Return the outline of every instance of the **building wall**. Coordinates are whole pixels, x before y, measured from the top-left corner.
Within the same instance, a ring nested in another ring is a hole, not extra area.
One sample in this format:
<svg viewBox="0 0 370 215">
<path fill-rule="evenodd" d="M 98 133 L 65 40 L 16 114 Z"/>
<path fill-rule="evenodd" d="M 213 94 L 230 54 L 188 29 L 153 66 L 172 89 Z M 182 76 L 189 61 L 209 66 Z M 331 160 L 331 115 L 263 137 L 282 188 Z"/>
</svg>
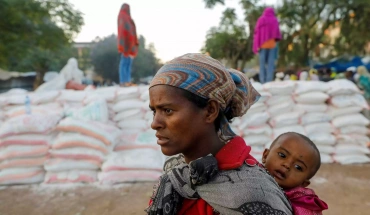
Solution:
<svg viewBox="0 0 370 215">
<path fill-rule="evenodd" d="M 3 93 L 9 91 L 10 89 L 17 88 L 26 89 L 24 90 L 32 91 L 33 89 L 33 84 L 35 80 L 35 76 L 30 76 L 32 77 L 24 77 L 12 78 L 5 81 L 1 81 L 0 79 L 0 93 Z"/>
</svg>

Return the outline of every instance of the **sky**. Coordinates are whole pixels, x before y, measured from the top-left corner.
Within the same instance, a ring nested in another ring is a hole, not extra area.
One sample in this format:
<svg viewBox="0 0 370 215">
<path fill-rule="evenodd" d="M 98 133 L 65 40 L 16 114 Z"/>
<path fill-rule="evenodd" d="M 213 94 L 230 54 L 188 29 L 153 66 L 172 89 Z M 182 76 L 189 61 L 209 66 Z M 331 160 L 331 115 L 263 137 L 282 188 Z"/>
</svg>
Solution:
<svg viewBox="0 0 370 215">
<path fill-rule="evenodd" d="M 156 49 L 156 54 L 158 58 L 165 62 L 183 54 L 199 52 L 204 43 L 207 32 L 212 26 L 218 26 L 223 11 L 227 6 L 236 8 L 238 18 L 243 19 L 243 12 L 239 4 L 239 0 L 225 0 L 226 6 L 219 5 L 212 9 L 206 9 L 203 0 L 128 0 L 124 1 L 120 0 L 93 0 L 89 1 L 83 0 L 70 0 L 76 9 L 80 10 L 83 14 L 85 24 L 75 39 L 75 42 L 91 42 L 97 37 L 103 38 L 112 34 L 117 34 L 117 18 L 120 8 L 123 3 L 128 3 L 131 8 L 131 15 L 136 25 L 138 35 L 143 35 L 146 39 L 147 43 L 153 43 Z M 277 0 L 261 0 L 261 3 L 274 4 Z"/>
</svg>

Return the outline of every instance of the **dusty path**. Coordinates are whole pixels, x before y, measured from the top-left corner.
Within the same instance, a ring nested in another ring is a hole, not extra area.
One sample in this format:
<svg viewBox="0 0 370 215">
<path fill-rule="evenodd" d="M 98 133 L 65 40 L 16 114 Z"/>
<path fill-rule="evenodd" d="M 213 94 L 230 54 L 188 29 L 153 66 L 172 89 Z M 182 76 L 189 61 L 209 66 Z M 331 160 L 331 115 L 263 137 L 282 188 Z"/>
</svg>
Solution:
<svg viewBox="0 0 370 215">
<path fill-rule="evenodd" d="M 147 205 L 153 183 L 136 183 L 109 187 L 83 186 L 65 186 L 61 189 L 54 186 L 21 186 L 1 188 L 0 193 L 0 215 L 129 215 L 144 214 L 144 210 Z M 326 215 L 353 214 L 358 215 L 364 214 L 369 214 L 370 208 L 370 165 L 343 166 L 337 165 L 323 165 L 313 182 L 311 187 L 315 189 L 319 196 L 329 204 L 330 210 L 324 213 Z"/>
</svg>

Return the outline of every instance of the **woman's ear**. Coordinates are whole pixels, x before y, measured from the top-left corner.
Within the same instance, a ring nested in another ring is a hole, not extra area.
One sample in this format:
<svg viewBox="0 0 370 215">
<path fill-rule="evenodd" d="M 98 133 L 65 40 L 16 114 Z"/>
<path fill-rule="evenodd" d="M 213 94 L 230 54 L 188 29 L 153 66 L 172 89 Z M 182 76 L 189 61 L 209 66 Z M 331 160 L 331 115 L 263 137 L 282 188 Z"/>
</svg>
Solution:
<svg viewBox="0 0 370 215">
<path fill-rule="evenodd" d="M 220 106 L 219 106 L 218 102 L 217 102 L 213 100 L 209 100 L 206 109 L 206 122 L 209 123 L 214 123 L 214 122 L 217 118 L 219 114 L 220 110 Z"/>
</svg>

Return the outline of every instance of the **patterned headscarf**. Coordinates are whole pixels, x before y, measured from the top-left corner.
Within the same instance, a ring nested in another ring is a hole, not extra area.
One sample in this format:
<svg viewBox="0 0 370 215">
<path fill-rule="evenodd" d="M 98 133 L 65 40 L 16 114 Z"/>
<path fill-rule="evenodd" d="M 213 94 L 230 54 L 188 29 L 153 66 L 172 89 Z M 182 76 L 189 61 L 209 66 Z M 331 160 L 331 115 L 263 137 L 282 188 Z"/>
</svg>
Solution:
<svg viewBox="0 0 370 215">
<path fill-rule="evenodd" d="M 176 58 L 165 64 L 157 73 L 151 82 L 150 87 L 158 85 L 167 85 L 179 88 L 190 92 L 205 99 L 211 99 L 216 101 L 219 103 L 221 111 L 224 113 L 231 111 L 231 117 L 238 117 L 244 115 L 250 107 L 252 105 L 257 101 L 260 96 L 256 90 L 253 87 L 246 76 L 237 70 L 227 69 L 218 61 L 206 55 L 200 54 L 187 54 Z M 223 116 L 220 126 L 220 138 L 225 141 L 229 140 L 235 136 L 235 134 L 230 127 L 227 118 Z"/>
</svg>

